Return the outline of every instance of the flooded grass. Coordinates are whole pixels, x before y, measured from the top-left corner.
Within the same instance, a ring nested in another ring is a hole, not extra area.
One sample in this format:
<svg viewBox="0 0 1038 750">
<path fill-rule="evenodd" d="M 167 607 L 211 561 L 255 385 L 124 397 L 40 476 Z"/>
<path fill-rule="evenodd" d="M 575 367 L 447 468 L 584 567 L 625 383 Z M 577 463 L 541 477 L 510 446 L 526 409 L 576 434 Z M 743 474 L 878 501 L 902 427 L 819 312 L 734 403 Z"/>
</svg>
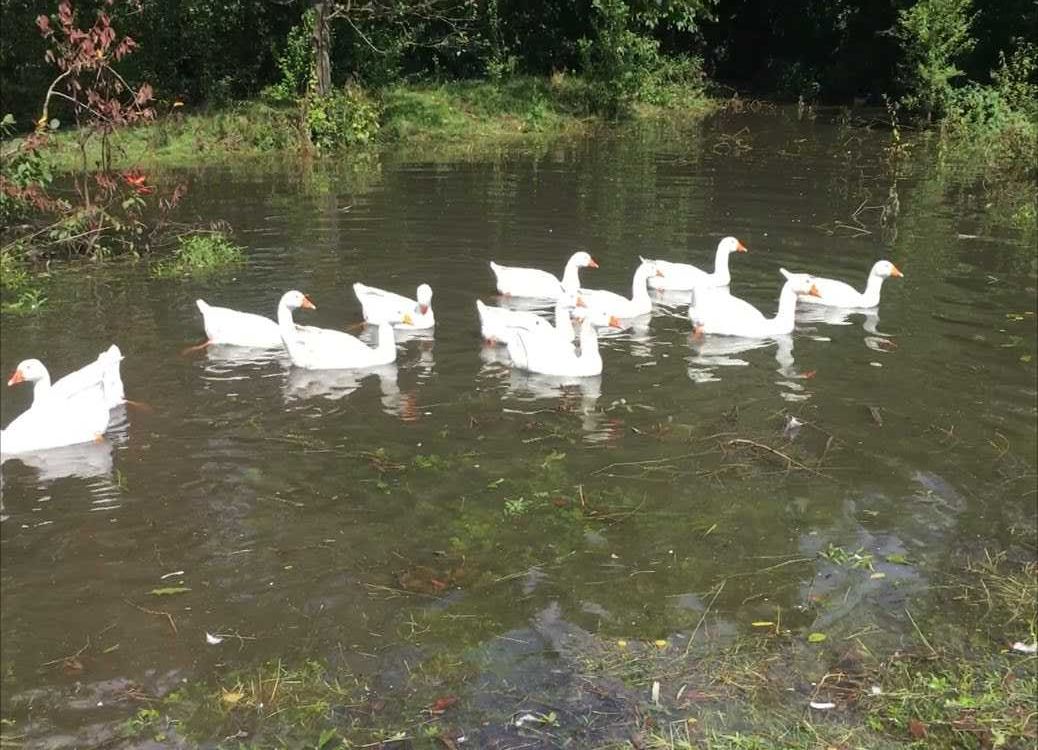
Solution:
<svg viewBox="0 0 1038 750">
<path fill-rule="evenodd" d="M 241 247 L 231 242 L 222 232 L 215 231 L 204 233 L 193 233 L 178 237 L 178 243 L 171 258 L 157 261 L 152 267 L 152 275 L 158 278 L 172 278 L 209 273 L 243 263 L 245 256 Z"/>
</svg>

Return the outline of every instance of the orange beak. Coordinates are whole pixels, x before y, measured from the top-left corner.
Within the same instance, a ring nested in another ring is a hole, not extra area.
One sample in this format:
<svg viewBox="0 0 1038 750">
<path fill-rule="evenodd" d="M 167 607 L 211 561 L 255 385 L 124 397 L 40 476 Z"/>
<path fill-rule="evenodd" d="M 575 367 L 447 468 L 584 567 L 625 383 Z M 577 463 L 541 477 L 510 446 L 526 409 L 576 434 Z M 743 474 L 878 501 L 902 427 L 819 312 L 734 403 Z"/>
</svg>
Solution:
<svg viewBox="0 0 1038 750">
<path fill-rule="evenodd" d="M 599 265 L 594 258 L 591 258 L 591 259 L 588 265 L 589 268 L 593 268 L 595 269 L 599 268 Z"/>
<path fill-rule="evenodd" d="M 576 307 L 581 307 L 586 308 L 587 306 L 583 298 L 579 297 L 577 297 L 576 302 Z"/>
<path fill-rule="evenodd" d="M 20 370 L 16 370 L 10 377 L 6 385 L 11 386 L 24 382 L 24 378 Z"/>
<path fill-rule="evenodd" d="M 315 310 L 316 306 L 313 303 L 308 296 L 304 295 L 303 297 L 303 301 L 301 305 L 302 309 L 308 309 Z"/>
<path fill-rule="evenodd" d="M 816 285 L 812 284 L 812 285 L 808 292 L 808 296 L 822 297 Z"/>
<path fill-rule="evenodd" d="M 737 249 L 736 247 L 737 252 L 742 253 L 747 253 L 748 249 L 739 241 L 737 241 Z"/>
<path fill-rule="evenodd" d="M 624 327 L 623 326 L 619 319 L 615 316 L 611 316 L 609 319 L 609 327 L 621 329 Z"/>
<path fill-rule="evenodd" d="M 419 313 L 422 315 L 428 314 L 427 313 L 429 309 L 428 305 L 422 304 L 420 305 L 419 306 Z"/>
<path fill-rule="evenodd" d="M 904 274 L 895 266 L 892 266 L 891 275 L 891 276 L 896 277 L 903 277 Z"/>
</svg>

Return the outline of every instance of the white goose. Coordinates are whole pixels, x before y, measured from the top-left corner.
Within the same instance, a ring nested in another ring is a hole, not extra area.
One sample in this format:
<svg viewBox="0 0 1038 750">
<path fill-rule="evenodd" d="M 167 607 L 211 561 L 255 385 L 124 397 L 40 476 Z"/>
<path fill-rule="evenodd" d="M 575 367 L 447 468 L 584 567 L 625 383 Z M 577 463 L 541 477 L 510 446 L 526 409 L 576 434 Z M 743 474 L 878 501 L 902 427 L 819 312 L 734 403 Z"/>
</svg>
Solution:
<svg viewBox="0 0 1038 750">
<path fill-rule="evenodd" d="M 355 283 L 353 287 L 355 294 L 361 305 L 364 319 L 368 322 L 380 322 L 387 319 L 401 319 L 405 312 L 412 317 L 412 324 L 406 324 L 401 322 L 394 324 L 397 328 L 414 330 L 434 328 L 435 321 L 431 303 L 433 293 L 431 287 L 424 283 L 417 287 L 415 300 L 401 295 L 365 285 L 361 283 Z"/>
<path fill-rule="evenodd" d="M 12 455 L 38 451 L 101 440 L 109 424 L 110 412 L 106 399 L 103 381 L 99 379 L 65 397 L 45 396 L 16 418 L 4 429 L 0 431 L 0 455 Z"/>
<path fill-rule="evenodd" d="M 69 399 L 85 389 L 92 388 L 100 384 L 103 390 L 103 400 L 109 410 L 125 402 L 124 388 L 120 372 L 121 352 L 117 346 L 113 344 L 94 361 L 75 371 L 71 372 L 52 384 L 48 370 L 39 359 L 30 359 L 20 362 L 7 382 L 9 387 L 23 382 L 33 383 L 33 407 L 49 401 Z"/>
<path fill-rule="evenodd" d="M 873 265 L 869 274 L 865 291 L 860 293 L 851 286 L 841 281 L 827 278 L 814 277 L 815 284 L 821 296 L 817 297 L 802 296 L 801 301 L 834 307 L 859 308 L 873 308 L 879 306 L 881 290 L 884 281 L 890 277 L 903 277 L 903 273 L 890 261 L 880 260 Z"/>
<path fill-rule="evenodd" d="M 280 330 L 276 322 L 264 316 L 252 313 L 240 312 L 229 308 L 212 306 L 201 299 L 197 299 L 196 304 L 203 317 L 203 323 L 208 339 L 205 345 L 228 345 L 257 348 L 280 348 L 282 343 Z"/>
<path fill-rule="evenodd" d="M 561 340 L 571 342 L 576 334 L 572 324 L 569 309 L 582 303 L 574 293 L 558 297 L 555 308 L 555 325 L 533 312 L 524 310 L 516 310 L 500 307 L 489 306 L 477 299 L 476 304 L 481 326 L 481 334 L 487 343 L 507 343 L 513 336 L 516 329 L 537 331 L 556 336 Z"/>
<path fill-rule="evenodd" d="M 731 279 L 729 269 L 729 257 L 733 252 L 746 253 L 747 249 L 736 237 L 728 236 L 719 241 L 716 251 L 714 271 L 710 274 L 693 265 L 662 260 L 653 260 L 660 273 L 648 279 L 649 286 L 656 289 L 675 291 L 687 291 L 697 287 L 710 287 L 729 286 Z"/>
<path fill-rule="evenodd" d="M 784 269 L 779 269 L 786 279 L 781 291 L 777 314 L 772 318 L 767 318 L 756 308 L 748 302 L 730 295 L 711 295 L 697 306 L 689 306 L 689 316 L 693 324 L 694 337 L 704 333 L 759 338 L 791 333 L 794 329 L 794 315 L 798 295 L 818 296 L 819 292 L 812 277 L 806 274 L 792 274 Z"/>
<path fill-rule="evenodd" d="M 654 261 L 644 259 L 635 271 L 632 283 L 632 297 L 629 299 L 608 290 L 581 289 L 579 298 L 588 309 L 596 316 L 609 316 L 621 319 L 629 319 L 650 313 L 652 309 L 652 302 L 647 289 L 646 283 L 649 278 L 659 273 Z"/>
<path fill-rule="evenodd" d="M 573 254 L 567 262 L 561 282 L 556 276 L 543 270 L 528 268 L 503 266 L 491 261 L 490 266 L 496 278 L 497 289 L 500 294 L 521 297 L 532 297 L 550 299 L 556 299 L 563 294 L 576 292 L 580 288 L 579 269 L 584 267 L 599 268 L 597 263 L 588 252 L 579 251 Z"/>
<path fill-rule="evenodd" d="M 587 377 L 599 375 L 602 371 L 602 361 L 599 350 L 597 333 L 589 315 L 582 318 L 579 337 L 580 347 L 579 355 L 571 343 L 565 345 L 549 336 L 539 335 L 531 331 L 517 330 L 516 335 L 508 342 L 508 352 L 514 363 L 523 369 L 547 375 L 573 377 Z M 621 327 L 620 322 L 614 317 L 609 320 L 610 326 Z"/>
<path fill-rule="evenodd" d="M 284 345 L 294 365 L 307 369 L 348 369 L 373 367 L 390 363 L 396 360 L 396 348 L 393 330 L 393 322 L 412 323 L 410 315 L 405 313 L 396 319 L 383 320 L 378 323 L 378 345 L 372 348 L 356 337 L 340 331 L 309 326 L 296 326 L 291 313 L 296 309 L 317 309 L 311 300 L 301 292 L 293 290 L 283 294 L 278 307 L 278 321 Z"/>
</svg>

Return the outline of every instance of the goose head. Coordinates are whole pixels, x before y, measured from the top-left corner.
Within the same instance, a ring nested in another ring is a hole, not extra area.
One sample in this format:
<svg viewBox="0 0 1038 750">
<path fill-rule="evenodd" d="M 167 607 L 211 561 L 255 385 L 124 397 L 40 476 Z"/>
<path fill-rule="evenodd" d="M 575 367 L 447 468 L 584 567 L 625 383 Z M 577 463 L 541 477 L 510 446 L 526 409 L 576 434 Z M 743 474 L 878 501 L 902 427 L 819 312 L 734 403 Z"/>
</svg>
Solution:
<svg viewBox="0 0 1038 750">
<path fill-rule="evenodd" d="M 9 387 L 24 382 L 34 383 L 49 377 L 48 371 L 40 360 L 36 359 L 29 359 L 20 362 L 6 383 Z"/>
<path fill-rule="evenodd" d="M 308 296 L 296 290 L 292 290 L 284 294 L 281 299 L 280 304 L 292 310 L 299 309 L 317 309 Z"/>
<path fill-rule="evenodd" d="M 798 273 L 791 273 L 780 267 L 780 271 L 785 278 L 792 291 L 798 295 L 822 297 L 816 285 L 813 277 L 808 274 Z"/>
<path fill-rule="evenodd" d="M 590 254 L 584 251 L 580 251 L 571 256 L 571 262 L 580 267 L 599 268 L 598 264 Z"/>
<path fill-rule="evenodd" d="M 729 254 L 733 252 L 744 253 L 748 252 L 748 249 L 736 238 L 732 236 L 726 236 L 718 244 L 717 250 Z"/>
<path fill-rule="evenodd" d="M 887 260 L 881 260 L 875 263 L 871 271 L 871 275 L 882 278 L 895 277 L 903 277 L 903 274 L 894 264 Z"/>
<path fill-rule="evenodd" d="M 419 314 L 425 315 L 429 311 L 433 294 L 431 287 L 427 284 L 422 283 L 417 289 L 416 298 L 418 305 Z"/>
</svg>

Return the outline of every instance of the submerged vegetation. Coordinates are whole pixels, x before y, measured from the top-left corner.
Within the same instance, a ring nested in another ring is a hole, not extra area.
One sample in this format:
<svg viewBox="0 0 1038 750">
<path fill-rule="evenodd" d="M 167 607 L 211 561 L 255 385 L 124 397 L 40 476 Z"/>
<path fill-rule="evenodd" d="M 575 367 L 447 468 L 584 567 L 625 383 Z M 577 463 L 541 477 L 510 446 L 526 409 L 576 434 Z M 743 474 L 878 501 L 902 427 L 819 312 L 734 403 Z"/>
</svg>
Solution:
<svg viewBox="0 0 1038 750">
<path fill-rule="evenodd" d="M 167 278 L 202 274 L 240 263 L 244 260 L 243 249 L 230 241 L 221 231 L 214 231 L 206 233 L 195 232 L 177 237 L 177 246 L 170 258 L 164 259 L 155 264 L 152 270 L 153 275 L 160 278 Z"/>
</svg>

